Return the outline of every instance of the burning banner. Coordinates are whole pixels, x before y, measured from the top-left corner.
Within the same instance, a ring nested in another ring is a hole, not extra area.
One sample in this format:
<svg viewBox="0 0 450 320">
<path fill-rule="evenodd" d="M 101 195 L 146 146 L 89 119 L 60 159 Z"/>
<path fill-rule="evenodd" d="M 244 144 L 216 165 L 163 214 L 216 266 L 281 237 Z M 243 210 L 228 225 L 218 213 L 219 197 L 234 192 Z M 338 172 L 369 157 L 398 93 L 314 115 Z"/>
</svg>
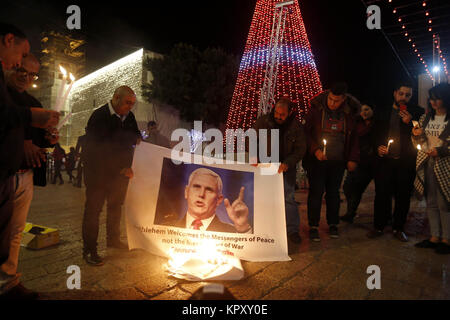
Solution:
<svg viewBox="0 0 450 320">
<path fill-rule="evenodd" d="M 170 258 L 168 272 L 182 274 L 180 266 L 191 267 L 201 261 L 214 266 L 200 276 L 190 274 L 184 278 L 217 279 L 218 270 L 232 269 L 234 279 L 239 273 L 240 263 L 235 263 L 241 259 L 251 261 L 290 261 L 287 250 L 283 184 L 282 174 L 268 175 L 260 174 L 262 169 L 245 164 L 213 164 L 183 163 L 177 164 L 171 160 L 171 150 L 147 143 L 141 143 L 136 147 L 133 164 L 134 177 L 130 182 L 124 207 L 126 215 L 128 241 L 130 249 L 141 248 L 154 254 Z"/>
</svg>

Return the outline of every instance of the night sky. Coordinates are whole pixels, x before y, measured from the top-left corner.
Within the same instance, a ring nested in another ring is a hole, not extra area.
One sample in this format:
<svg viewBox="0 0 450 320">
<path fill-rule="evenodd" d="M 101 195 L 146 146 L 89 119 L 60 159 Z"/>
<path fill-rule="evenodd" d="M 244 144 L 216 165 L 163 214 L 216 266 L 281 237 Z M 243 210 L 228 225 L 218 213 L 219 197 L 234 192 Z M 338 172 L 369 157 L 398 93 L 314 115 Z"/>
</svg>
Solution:
<svg viewBox="0 0 450 320">
<path fill-rule="evenodd" d="M 64 29 L 67 17 L 66 8 L 73 3 L 79 5 L 82 13 L 81 32 L 88 41 L 86 49 L 87 70 L 92 71 L 142 47 L 161 53 L 167 53 L 173 45 L 179 42 L 185 42 L 201 48 L 220 46 L 228 52 L 238 55 L 242 55 L 250 25 L 256 0 L 138 1 L 127 1 L 120 5 L 116 2 L 96 1 L 52 1 L 2 0 L 1 20 L 12 23 L 25 30 L 31 40 L 33 52 L 39 52 L 39 32 L 47 26 Z M 343 80 L 348 82 L 351 93 L 362 100 L 374 101 L 378 105 L 391 103 L 393 85 L 396 81 L 409 78 L 380 31 L 366 29 L 366 8 L 360 0 L 333 1 L 329 0 L 300 0 L 300 6 L 312 49 L 322 82 L 325 88 L 334 81 Z M 391 14 L 382 10 L 382 18 Z"/>
</svg>

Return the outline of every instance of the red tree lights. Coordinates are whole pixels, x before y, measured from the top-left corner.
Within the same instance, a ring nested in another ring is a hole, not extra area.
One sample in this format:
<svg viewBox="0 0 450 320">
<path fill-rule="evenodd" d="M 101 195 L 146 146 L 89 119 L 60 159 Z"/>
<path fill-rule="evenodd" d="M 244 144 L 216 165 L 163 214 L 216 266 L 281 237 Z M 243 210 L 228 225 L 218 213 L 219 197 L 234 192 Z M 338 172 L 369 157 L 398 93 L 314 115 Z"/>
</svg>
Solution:
<svg viewBox="0 0 450 320">
<path fill-rule="evenodd" d="M 284 0 L 258 0 L 256 6 L 243 56 L 241 61 L 237 80 L 226 124 L 227 129 L 249 129 L 257 119 L 262 87 L 263 87 L 271 40 L 275 9 L 276 5 L 287 1 Z M 308 102 L 313 96 L 322 91 L 322 87 L 304 25 L 298 1 L 295 0 L 289 5 L 285 21 L 283 37 L 280 47 L 276 76 L 276 84 L 273 97 L 278 98 L 285 95 L 289 97 L 297 107 L 297 119 L 302 120 L 308 107 Z"/>
</svg>

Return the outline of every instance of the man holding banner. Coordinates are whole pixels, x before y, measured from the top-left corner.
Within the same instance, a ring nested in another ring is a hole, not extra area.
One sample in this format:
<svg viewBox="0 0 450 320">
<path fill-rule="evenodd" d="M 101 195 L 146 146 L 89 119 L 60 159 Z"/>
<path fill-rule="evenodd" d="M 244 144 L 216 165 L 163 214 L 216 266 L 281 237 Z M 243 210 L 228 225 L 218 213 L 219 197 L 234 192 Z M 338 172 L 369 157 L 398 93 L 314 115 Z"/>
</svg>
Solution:
<svg viewBox="0 0 450 320">
<path fill-rule="evenodd" d="M 279 129 L 279 141 L 271 141 L 268 135 L 267 150 L 271 150 L 270 143 L 279 143 L 280 166 L 278 172 L 283 174 L 284 188 L 286 223 L 288 237 L 293 243 L 301 243 L 301 238 L 299 234 L 300 218 L 297 204 L 294 199 L 296 176 L 296 165 L 303 157 L 306 151 L 306 140 L 303 127 L 295 118 L 295 114 L 293 111 L 293 105 L 288 98 L 283 97 L 276 103 L 274 108 L 271 113 L 260 117 L 256 122 L 254 126 L 254 130 L 269 129 Z"/>
</svg>

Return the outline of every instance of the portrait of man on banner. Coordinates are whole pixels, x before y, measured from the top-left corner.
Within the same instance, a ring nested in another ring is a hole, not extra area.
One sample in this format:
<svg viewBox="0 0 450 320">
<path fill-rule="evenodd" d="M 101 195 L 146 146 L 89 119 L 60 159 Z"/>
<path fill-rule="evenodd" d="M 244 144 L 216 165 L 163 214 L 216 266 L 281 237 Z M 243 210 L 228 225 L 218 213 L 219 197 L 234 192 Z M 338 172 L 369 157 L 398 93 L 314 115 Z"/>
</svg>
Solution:
<svg viewBox="0 0 450 320">
<path fill-rule="evenodd" d="M 161 174 L 161 179 L 154 222 L 155 225 L 163 225 L 202 231 L 206 231 L 253 234 L 254 188 L 254 178 L 252 172 L 245 172 L 193 164 L 175 164 L 168 158 L 164 158 Z"/>
</svg>

